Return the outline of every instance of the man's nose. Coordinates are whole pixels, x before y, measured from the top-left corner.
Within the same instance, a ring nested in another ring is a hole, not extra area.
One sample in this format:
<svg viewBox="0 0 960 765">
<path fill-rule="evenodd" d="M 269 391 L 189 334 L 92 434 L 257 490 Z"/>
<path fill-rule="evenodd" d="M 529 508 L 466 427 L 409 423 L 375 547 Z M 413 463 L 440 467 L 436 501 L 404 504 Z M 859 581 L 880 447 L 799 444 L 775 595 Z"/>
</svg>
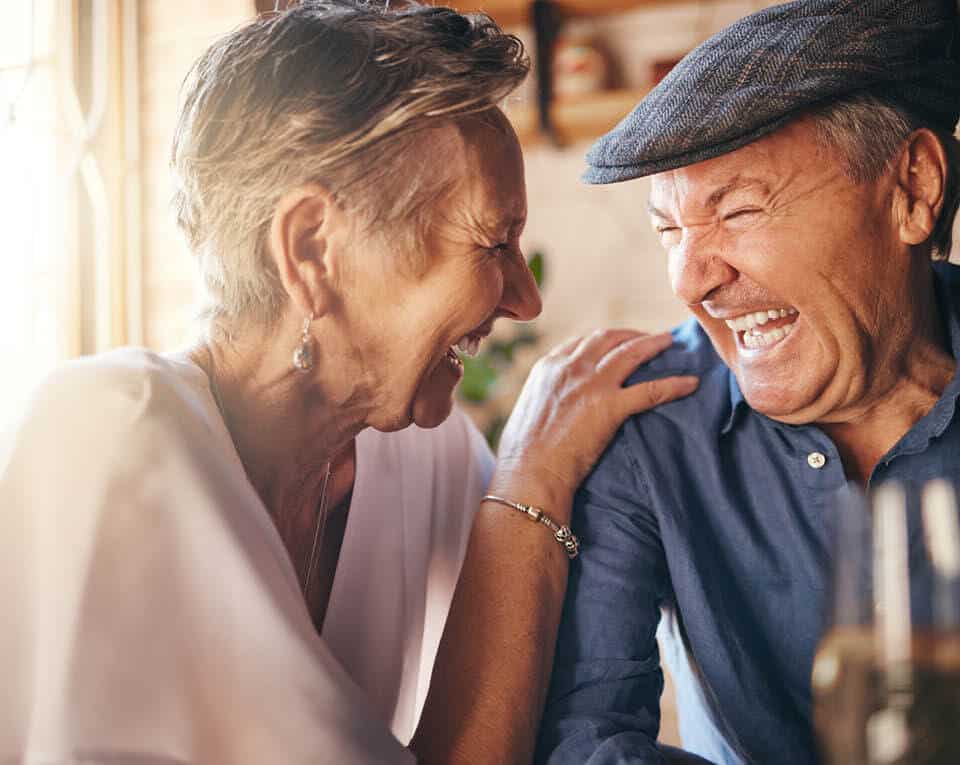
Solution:
<svg viewBox="0 0 960 765">
<path fill-rule="evenodd" d="M 708 299 L 714 291 L 735 281 L 739 272 L 730 265 L 708 231 L 698 231 L 691 227 L 683 229 L 681 241 L 669 251 L 669 273 L 672 289 L 676 296 L 689 306 L 696 306 Z"/>
<path fill-rule="evenodd" d="M 534 319 L 541 313 L 542 307 L 541 297 L 534 276 L 522 254 L 504 261 L 503 271 L 504 281 L 503 293 L 498 308 L 499 315 L 518 321 L 528 321 Z"/>
</svg>

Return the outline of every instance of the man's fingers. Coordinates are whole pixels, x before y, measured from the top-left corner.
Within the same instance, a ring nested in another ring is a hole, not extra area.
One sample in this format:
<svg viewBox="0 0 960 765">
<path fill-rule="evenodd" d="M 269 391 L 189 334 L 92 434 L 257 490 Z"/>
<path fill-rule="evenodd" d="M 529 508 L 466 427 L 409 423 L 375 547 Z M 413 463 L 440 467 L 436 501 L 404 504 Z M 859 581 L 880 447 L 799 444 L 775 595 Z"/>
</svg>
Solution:
<svg viewBox="0 0 960 765">
<path fill-rule="evenodd" d="M 656 335 L 635 337 L 628 339 L 609 350 L 597 365 L 598 370 L 608 370 L 617 378 L 617 382 L 621 382 L 640 365 L 650 360 L 674 344 L 672 336 L 669 332 Z"/>
<path fill-rule="evenodd" d="M 627 415 L 642 412 L 676 399 L 690 394 L 696 390 L 699 384 L 699 378 L 691 376 L 675 376 L 635 384 L 623 389 L 621 399 L 625 405 Z"/>
</svg>

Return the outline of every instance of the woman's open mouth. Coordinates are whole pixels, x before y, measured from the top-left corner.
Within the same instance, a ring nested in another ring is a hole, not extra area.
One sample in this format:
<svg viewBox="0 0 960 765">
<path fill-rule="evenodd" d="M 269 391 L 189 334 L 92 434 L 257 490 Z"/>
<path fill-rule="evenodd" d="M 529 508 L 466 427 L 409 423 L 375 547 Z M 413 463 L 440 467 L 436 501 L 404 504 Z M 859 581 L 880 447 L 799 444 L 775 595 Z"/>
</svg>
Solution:
<svg viewBox="0 0 960 765">
<path fill-rule="evenodd" d="M 463 362 L 454 347 L 451 347 L 447 349 L 442 358 L 444 362 L 458 371 L 463 371 Z"/>
<path fill-rule="evenodd" d="M 448 348 L 442 356 L 442 360 L 457 373 L 463 372 L 463 356 L 475 357 L 479 354 L 481 343 L 490 331 L 481 329 L 473 331 L 465 335 L 453 345 Z"/>
<path fill-rule="evenodd" d="M 486 335 L 479 332 L 474 332 L 466 335 L 457 342 L 455 346 L 462 353 L 467 356 L 474 357 L 478 355 L 481 343 Z"/>
</svg>

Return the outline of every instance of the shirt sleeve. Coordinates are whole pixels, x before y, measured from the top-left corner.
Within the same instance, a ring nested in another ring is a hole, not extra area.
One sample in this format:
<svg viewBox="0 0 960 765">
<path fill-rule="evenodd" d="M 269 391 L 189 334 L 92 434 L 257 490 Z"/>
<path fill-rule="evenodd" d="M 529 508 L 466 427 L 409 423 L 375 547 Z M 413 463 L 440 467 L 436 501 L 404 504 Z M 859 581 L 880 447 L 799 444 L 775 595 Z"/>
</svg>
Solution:
<svg viewBox="0 0 960 765">
<path fill-rule="evenodd" d="M 668 762 L 656 743 L 660 719 L 659 700 L 664 684 L 655 634 L 659 620 L 659 605 L 669 587 L 665 556 L 655 515 L 645 504 L 647 494 L 622 429 L 576 496 L 572 526 L 582 542 L 580 555 L 571 565 L 568 589 L 559 633 L 553 675 L 540 733 L 537 762 L 553 765 L 592 765 Z"/>
<path fill-rule="evenodd" d="M 170 384 L 140 373 L 102 375 L 81 364 L 47 385 L 21 427 L 0 484 L 0 607 L 12 618 L 0 633 L 0 674 L 8 684 L 0 727 L 0 760 L 57 762 L 413 763 L 412 757 L 370 713 L 366 700 L 312 630 L 291 568 L 268 517 L 204 418 L 191 411 Z"/>
</svg>

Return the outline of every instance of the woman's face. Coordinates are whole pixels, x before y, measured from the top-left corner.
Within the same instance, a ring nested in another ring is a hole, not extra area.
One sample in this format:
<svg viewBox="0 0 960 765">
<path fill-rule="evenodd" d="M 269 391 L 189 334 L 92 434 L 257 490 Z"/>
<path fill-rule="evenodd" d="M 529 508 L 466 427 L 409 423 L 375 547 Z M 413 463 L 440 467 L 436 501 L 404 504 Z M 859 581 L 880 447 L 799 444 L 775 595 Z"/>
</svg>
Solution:
<svg viewBox="0 0 960 765">
<path fill-rule="evenodd" d="M 459 344 L 476 347 L 490 332 L 497 317 L 530 321 L 540 313 L 541 303 L 537 287 L 518 243 L 526 218 L 524 171 L 520 146 L 501 114 L 494 121 L 474 119 L 456 129 L 450 145 L 426 149 L 422 160 L 436 164 L 438 174 L 452 171 L 453 189 L 432 206 L 422 240 L 423 253 L 399 253 L 388 237 L 379 236 L 381 252 L 361 252 L 365 265 L 356 285 L 363 316 L 358 316 L 357 349 L 363 357 L 363 373 L 371 385 L 375 403 L 367 423 L 380 430 L 395 430 L 413 423 L 426 428 L 438 426 L 451 412 L 453 392 L 464 372 L 454 348 Z M 408 265 L 412 254 L 425 264 L 417 269 Z"/>
</svg>

